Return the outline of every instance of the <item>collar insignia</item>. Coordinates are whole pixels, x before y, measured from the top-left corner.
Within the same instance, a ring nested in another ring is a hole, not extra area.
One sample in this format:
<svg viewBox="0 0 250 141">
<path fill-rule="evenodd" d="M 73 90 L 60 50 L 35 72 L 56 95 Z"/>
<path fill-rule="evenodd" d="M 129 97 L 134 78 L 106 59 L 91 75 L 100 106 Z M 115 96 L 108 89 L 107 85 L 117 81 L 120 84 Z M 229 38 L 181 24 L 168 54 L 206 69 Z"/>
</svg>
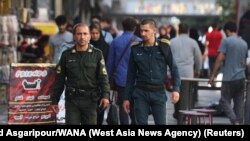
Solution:
<svg viewBox="0 0 250 141">
<path fill-rule="evenodd" d="M 72 49 L 71 53 L 76 53 L 76 49 Z"/>
<path fill-rule="evenodd" d="M 90 48 L 89 47 L 88 52 L 92 52 L 94 51 Z"/>
</svg>

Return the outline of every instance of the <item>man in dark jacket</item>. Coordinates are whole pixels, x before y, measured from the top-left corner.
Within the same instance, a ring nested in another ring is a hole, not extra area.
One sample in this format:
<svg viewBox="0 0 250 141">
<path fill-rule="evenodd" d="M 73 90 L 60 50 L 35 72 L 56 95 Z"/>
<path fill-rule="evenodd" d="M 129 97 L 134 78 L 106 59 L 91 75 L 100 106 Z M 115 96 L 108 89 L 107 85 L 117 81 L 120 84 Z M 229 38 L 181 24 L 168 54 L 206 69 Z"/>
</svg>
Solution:
<svg viewBox="0 0 250 141">
<path fill-rule="evenodd" d="M 174 103 L 178 102 L 179 98 L 180 77 L 179 76 L 178 70 L 171 52 L 169 45 L 169 41 L 165 39 L 161 41 L 157 41 L 155 36 L 156 30 L 156 24 L 154 20 L 150 19 L 146 19 L 141 22 L 140 27 L 141 36 L 143 41 L 133 45 L 131 51 L 129 63 L 128 67 L 127 82 L 125 89 L 125 100 L 123 104 L 124 109 L 127 113 L 130 112 L 130 101 L 133 100 L 134 102 L 135 118 L 138 125 L 144 125 L 148 123 L 148 114 L 150 109 L 152 109 L 152 113 L 154 118 L 155 124 L 166 125 L 166 105 L 167 97 L 165 92 L 166 88 L 165 89 L 167 70 L 167 65 L 169 66 L 173 79 L 173 83 L 172 102 Z M 163 55 L 163 50 L 168 50 L 167 56 Z M 160 47 L 164 47 L 163 49 Z"/>
<path fill-rule="evenodd" d="M 72 48 L 63 52 L 62 56 L 56 69 L 56 80 L 55 84 L 53 88 L 52 97 L 52 106 L 55 112 L 59 111 L 58 110 L 57 105 L 61 94 L 64 89 L 66 85 L 65 98 L 66 120 L 66 124 L 72 124 L 76 125 L 83 124 L 96 124 L 97 115 L 96 111 L 97 107 L 97 101 L 99 97 L 100 90 L 101 92 L 101 97 L 100 106 L 105 109 L 109 104 L 109 94 L 110 90 L 108 82 L 108 77 L 103 56 L 100 50 L 95 48 L 89 44 L 90 38 L 90 34 L 89 27 L 84 24 L 78 24 L 74 26 L 73 32 L 74 40 L 76 41 L 76 45 Z"/>
</svg>

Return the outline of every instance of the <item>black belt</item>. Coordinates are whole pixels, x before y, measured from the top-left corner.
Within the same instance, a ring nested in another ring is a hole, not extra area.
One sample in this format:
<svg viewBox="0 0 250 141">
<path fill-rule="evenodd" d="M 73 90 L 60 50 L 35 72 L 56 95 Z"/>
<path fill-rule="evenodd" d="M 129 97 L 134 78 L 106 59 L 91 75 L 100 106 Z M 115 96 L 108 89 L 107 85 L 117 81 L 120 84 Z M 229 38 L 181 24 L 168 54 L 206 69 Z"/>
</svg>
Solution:
<svg viewBox="0 0 250 141">
<path fill-rule="evenodd" d="M 154 91 L 152 92 L 160 91 L 164 91 L 165 89 L 165 85 L 154 85 L 142 82 L 137 83 L 139 82 L 136 83 L 136 88 L 137 88 L 147 91 Z"/>
<path fill-rule="evenodd" d="M 92 94 L 93 92 L 97 92 L 97 90 L 95 89 L 88 89 L 88 90 L 76 88 L 70 87 L 66 87 L 66 93 L 68 93 L 70 95 L 79 95 Z"/>
</svg>

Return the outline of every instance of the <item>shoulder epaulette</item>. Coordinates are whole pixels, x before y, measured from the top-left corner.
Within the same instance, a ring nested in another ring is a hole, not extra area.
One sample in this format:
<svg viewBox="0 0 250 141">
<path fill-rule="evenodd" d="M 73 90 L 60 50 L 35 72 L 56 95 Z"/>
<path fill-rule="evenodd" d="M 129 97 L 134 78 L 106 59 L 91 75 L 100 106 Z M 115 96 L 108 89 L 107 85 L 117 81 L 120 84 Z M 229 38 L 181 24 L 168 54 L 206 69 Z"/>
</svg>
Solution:
<svg viewBox="0 0 250 141">
<path fill-rule="evenodd" d="M 171 42 L 167 39 L 163 38 L 164 39 L 160 39 L 160 43 L 161 42 L 165 43 L 169 45 L 170 43 Z"/>
<path fill-rule="evenodd" d="M 133 42 L 131 45 L 131 47 L 134 47 L 140 45 L 141 42 Z"/>
<path fill-rule="evenodd" d="M 95 51 L 101 51 L 101 50 L 95 47 L 91 47 L 91 49 L 93 49 Z"/>
<path fill-rule="evenodd" d="M 101 50 L 97 48 L 90 44 L 90 49 L 89 47 L 88 52 L 93 52 L 91 51 L 98 52 L 103 52 Z"/>
</svg>

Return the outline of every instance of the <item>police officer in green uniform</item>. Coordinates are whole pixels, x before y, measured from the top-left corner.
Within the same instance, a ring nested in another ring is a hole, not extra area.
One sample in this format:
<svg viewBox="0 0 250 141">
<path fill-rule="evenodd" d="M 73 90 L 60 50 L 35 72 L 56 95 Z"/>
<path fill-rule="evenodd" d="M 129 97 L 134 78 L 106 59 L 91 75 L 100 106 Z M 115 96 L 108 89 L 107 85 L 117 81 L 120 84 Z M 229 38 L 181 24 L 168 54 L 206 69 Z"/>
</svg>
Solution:
<svg viewBox="0 0 250 141">
<path fill-rule="evenodd" d="M 173 91 L 171 97 L 172 103 L 176 103 L 179 99 L 180 78 L 177 67 L 171 52 L 169 45 L 169 41 L 166 39 L 157 42 L 155 35 L 156 31 L 156 22 L 152 19 L 144 19 L 140 24 L 140 28 L 141 36 L 143 40 L 142 42 L 136 43 L 132 46 L 131 51 L 127 77 L 127 83 L 125 89 L 125 100 L 123 103 L 124 110 L 129 113 L 130 107 L 130 100 L 134 100 L 134 108 L 135 116 L 137 124 L 142 125 L 148 124 L 148 114 L 151 108 L 155 123 L 155 124 L 160 125 L 166 125 L 166 104 L 167 98 L 165 90 L 165 86 L 167 79 L 167 65 L 169 66 L 173 80 Z"/>
<path fill-rule="evenodd" d="M 57 105 L 59 101 L 60 96 L 66 86 L 65 97 L 66 120 L 66 124 L 75 125 L 85 124 L 92 125 L 97 124 L 97 114 L 96 110 L 98 105 L 96 104 L 100 94 L 102 98 L 100 102 L 100 108 L 106 108 L 109 104 L 109 94 L 110 90 L 107 73 L 103 56 L 101 51 L 94 47 L 89 44 L 90 38 L 90 32 L 88 26 L 84 24 L 76 24 L 73 30 L 74 39 L 76 43 L 75 47 L 65 51 L 62 55 L 59 64 L 56 69 L 56 80 L 54 86 L 52 90 L 52 107 L 55 112 L 58 112 L 58 108 Z"/>
</svg>

